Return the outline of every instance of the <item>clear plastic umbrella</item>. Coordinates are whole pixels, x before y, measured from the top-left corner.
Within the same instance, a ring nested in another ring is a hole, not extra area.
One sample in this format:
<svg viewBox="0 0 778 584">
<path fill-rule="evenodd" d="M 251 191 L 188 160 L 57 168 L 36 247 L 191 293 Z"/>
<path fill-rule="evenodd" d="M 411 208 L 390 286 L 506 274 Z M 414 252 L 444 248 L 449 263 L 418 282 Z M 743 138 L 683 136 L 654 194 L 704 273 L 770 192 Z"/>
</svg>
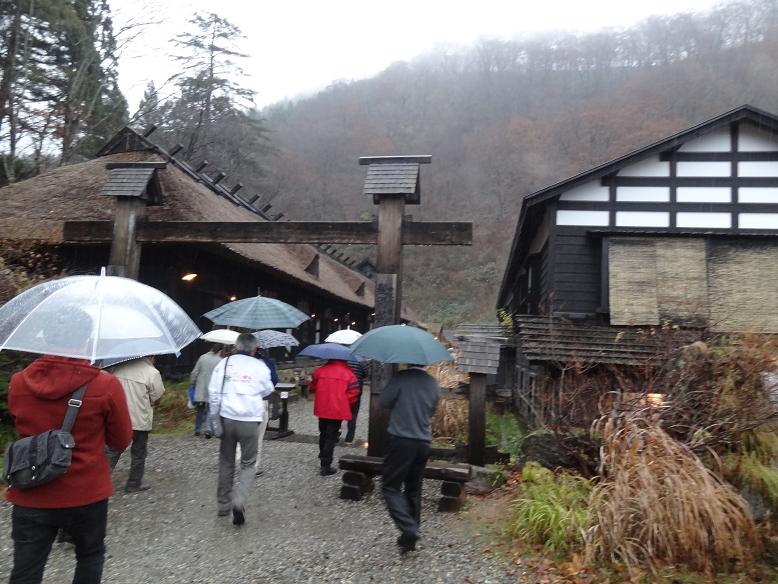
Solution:
<svg viewBox="0 0 778 584">
<path fill-rule="evenodd" d="M 130 279 L 102 275 L 98 276 L 74 276 L 45 282 L 27 290 L 0 307 L 0 350 L 6 349 L 95 360 L 143 355 L 176 353 L 202 334 L 195 324 L 175 302 L 159 290 Z"/>
<path fill-rule="evenodd" d="M 343 329 L 331 333 L 324 341 L 346 345 L 350 345 L 357 341 L 362 335 L 362 334 L 354 330 L 348 329 Z"/>
</svg>

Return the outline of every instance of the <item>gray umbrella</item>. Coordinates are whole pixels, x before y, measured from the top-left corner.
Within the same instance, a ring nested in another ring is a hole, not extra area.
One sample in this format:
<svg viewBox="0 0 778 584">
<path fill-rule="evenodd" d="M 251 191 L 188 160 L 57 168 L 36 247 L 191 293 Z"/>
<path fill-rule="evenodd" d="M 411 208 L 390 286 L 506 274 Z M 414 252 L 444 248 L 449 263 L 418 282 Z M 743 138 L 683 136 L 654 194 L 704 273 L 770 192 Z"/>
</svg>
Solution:
<svg viewBox="0 0 778 584">
<path fill-rule="evenodd" d="M 275 347 L 288 347 L 299 346 L 299 342 L 292 335 L 274 330 L 260 330 L 251 334 L 256 338 L 258 348 L 267 349 Z"/>
<path fill-rule="evenodd" d="M 218 325 L 236 326 L 253 329 L 294 328 L 310 318 L 307 314 L 280 300 L 259 296 L 234 301 L 212 310 L 202 315 Z"/>
</svg>

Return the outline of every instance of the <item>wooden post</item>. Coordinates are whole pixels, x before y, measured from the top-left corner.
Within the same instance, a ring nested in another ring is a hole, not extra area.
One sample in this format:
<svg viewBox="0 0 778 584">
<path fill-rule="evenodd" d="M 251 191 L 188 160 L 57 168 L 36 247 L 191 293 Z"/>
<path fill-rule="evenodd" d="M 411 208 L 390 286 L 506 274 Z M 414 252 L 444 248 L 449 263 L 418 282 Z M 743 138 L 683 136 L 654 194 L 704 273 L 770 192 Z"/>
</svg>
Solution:
<svg viewBox="0 0 778 584">
<path fill-rule="evenodd" d="M 141 245 L 137 240 L 138 223 L 145 219 L 146 209 L 146 201 L 138 197 L 117 197 L 115 203 L 115 213 L 113 233 L 108 270 L 108 275 L 120 276 L 134 279 L 138 278 L 141 250 Z"/>
<path fill-rule="evenodd" d="M 405 195 L 380 195 L 378 200 L 377 276 L 375 300 L 375 326 L 399 324 L 401 315 L 402 244 L 405 200 Z M 384 456 L 386 435 L 389 419 L 387 413 L 380 407 L 379 402 L 381 390 L 397 371 L 396 365 L 388 364 L 374 367 L 371 380 L 370 419 L 368 430 L 368 456 Z"/>
<path fill-rule="evenodd" d="M 470 373 L 469 402 L 469 426 L 468 449 L 468 462 L 473 465 L 484 466 L 485 462 L 485 436 L 486 430 L 485 426 L 486 416 L 485 408 L 486 402 L 486 374 L 480 373 Z"/>
</svg>

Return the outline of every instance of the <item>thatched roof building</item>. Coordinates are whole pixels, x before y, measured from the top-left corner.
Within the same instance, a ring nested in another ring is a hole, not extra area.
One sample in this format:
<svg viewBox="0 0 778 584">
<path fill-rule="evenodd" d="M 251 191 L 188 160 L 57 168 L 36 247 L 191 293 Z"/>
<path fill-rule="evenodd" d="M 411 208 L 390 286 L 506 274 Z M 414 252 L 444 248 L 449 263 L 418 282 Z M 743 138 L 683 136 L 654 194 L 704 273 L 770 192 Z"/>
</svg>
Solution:
<svg viewBox="0 0 778 584">
<path fill-rule="evenodd" d="M 55 246 L 68 271 L 82 273 L 95 270 L 108 263 L 109 243 L 77 244 L 67 241 L 63 229 L 64 222 L 78 220 L 113 220 L 115 197 L 104 194 L 111 171 L 105 166 L 109 163 L 142 162 L 164 162 L 166 167 L 156 169 L 147 187 L 151 194 L 146 216 L 149 221 L 211 221 L 254 222 L 271 220 L 265 211 L 237 194 L 237 189 L 227 190 L 213 174 L 206 174 L 181 161 L 134 130 L 125 127 L 93 160 L 52 170 L 33 178 L 0 189 L 3 211 L 0 221 L 0 239 L 14 241 L 40 240 L 45 246 Z M 141 257 L 140 280 L 165 290 L 195 317 L 235 297 L 254 296 L 259 288 L 263 295 L 274 296 L 295 305 L 312 315 L 312 320 L 297 331 L 310 342 L 318 340 L 331 331 L 352 323 L 360 330 L 367 329 L 374 304 L 374 284 L 370 278 L 360 273 L 355 262 L 336 254 L 330 246 L 240 243 L 186 244 L 157 244 L 144 244 Z M 197 273 L 197 278 L 188 283 L 180 280 L 185 273 Z M 209 322 L 200 320 L 201 327 L 208 329 Z"/>
</svg>

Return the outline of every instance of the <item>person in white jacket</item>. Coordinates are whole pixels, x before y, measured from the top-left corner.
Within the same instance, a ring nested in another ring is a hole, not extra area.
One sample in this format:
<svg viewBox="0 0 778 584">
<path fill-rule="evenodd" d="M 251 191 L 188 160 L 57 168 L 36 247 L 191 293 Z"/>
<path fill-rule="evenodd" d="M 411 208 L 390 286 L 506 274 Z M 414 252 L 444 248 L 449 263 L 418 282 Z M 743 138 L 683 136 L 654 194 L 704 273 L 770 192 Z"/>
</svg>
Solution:
<svg viewBox="0 0 778 584">
<path fill-rule="evenodd" d="M 234 525 L 245 524 L 245 507 L 250 489 L 254 482 L 259 426 L 267 415 L 264 397 L 271 394 L 274 389 L 268 367 L 260 360 L 252 356 L 256 347 L 256 339 L 250 334 L 243 333 L 236 339 L 236 353 L 222 360 L 214 369 L 208 388 L 211 416 L 218 412 L 223 429 L 219 455 L 219 472 L 217 492 L 218 516 L 226 516 L 232 511 Z M 237 482 L 233 487 L 236 448 L 239 443 L 241 448 L 240 470 Z"/>
</svg>

